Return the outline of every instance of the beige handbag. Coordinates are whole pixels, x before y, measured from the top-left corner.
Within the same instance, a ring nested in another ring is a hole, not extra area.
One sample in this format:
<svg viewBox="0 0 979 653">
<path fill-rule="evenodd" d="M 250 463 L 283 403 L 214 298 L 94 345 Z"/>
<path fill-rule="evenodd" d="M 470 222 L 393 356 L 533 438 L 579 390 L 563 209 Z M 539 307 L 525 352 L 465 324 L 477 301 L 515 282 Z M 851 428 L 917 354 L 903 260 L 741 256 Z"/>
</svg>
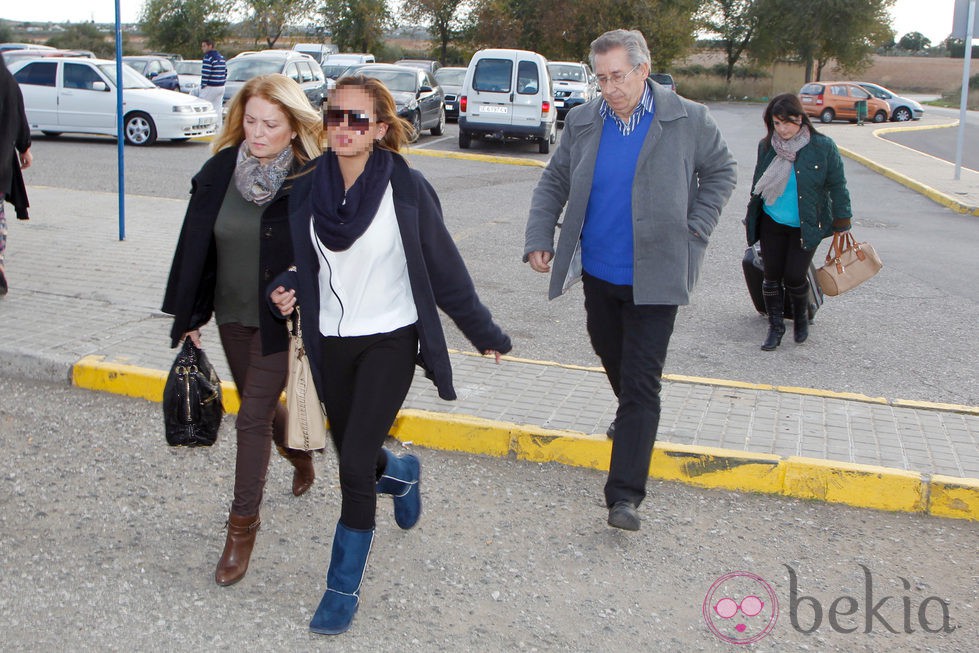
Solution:
<svg viewBox="0 0 979 653">
<path fill-rule="evenodd" d="M 827 253 L 824 265 L 816 271 L 816 278 L 824 294 L 830 296 L 836 296 L 856 287 L 879 272 L 883 264 L 873 247 L 868 242 L 856 243 L 851 232 L 834 232 L 833 240 Z"/>
<path fill-rule="evenodd" d="M 326 448 L 326 417 L 313 382 L 312 373 L 303 343 L 299 306 L 294 309 L 295 321 L 295 330 L 290 319 L 286 319 L 290 335 L 289 350 L 289 367 L 286 391 L 286 404 L 288 412 L 286 447 L 299 450 L 316 450 Z"/>
</svg>

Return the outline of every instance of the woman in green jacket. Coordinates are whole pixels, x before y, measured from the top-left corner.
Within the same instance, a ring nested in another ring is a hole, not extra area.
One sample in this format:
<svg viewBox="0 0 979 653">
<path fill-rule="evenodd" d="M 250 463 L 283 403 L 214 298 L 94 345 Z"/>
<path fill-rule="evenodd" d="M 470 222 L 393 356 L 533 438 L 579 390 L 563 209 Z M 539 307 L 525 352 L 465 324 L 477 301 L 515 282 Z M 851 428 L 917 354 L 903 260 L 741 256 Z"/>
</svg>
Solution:
<svg viewBox="0 0 979 653">
<path fill-rule="evenodd" d="M 784 292 L 788 292 L 792 302 L 795 342 L 802 343 L 808 338 L 808 289 L 807 272 L 819 243 L 834 232 L 850 230 L 851 211 L 842 160 L 832 139 L 816 131 L 797 96 L 787 92 L 771 99 L 763 114 L 768 134 L 759 144 L 758 157 L 753 177 L 752 204 L 758 210 L 748 211 L 747 234 L 749 246 L 760 240 L 764 270 L 763 293 L 770 328 L 762 349 L 768 351 L 776 349 L 785 331 L 783 319 Z"/>
</svg>

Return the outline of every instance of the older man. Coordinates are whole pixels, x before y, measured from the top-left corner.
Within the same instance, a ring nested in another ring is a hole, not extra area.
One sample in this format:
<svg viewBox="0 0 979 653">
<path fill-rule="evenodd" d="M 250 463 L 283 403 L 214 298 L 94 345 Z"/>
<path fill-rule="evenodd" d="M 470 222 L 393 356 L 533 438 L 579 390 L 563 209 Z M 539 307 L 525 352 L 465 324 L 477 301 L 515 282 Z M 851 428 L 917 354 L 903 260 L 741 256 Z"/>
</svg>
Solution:
<svg viewBox="0 0 979 653">
<path fill-rule="evenodd" d="M 602 91 L 602 96 L 568 112 L 562 139 L 534 192 L 526 233 L 524 258 L 536 272 L 551 272 L 549 299 L 559 296 L 578 279 L 582 278 L 588 334 L 619 403 L 609 434 L 614 439 L 605 493 L 610 526 L 637 531 L 641 523 L 636 509 L 643 500 L 659 421 L 661 377 L 678 307 L 687 304 L 705 254 L 708 239 L 736 183 L 736 164 L 706 107 L 683 98 L 648 79 L 651 60 L 646 42 L 640 31 L 613 30 L 592 42 L 590 58 Z M 565 214 L 555 253 L 555 230 L 563 210 Z"/>
</svg>

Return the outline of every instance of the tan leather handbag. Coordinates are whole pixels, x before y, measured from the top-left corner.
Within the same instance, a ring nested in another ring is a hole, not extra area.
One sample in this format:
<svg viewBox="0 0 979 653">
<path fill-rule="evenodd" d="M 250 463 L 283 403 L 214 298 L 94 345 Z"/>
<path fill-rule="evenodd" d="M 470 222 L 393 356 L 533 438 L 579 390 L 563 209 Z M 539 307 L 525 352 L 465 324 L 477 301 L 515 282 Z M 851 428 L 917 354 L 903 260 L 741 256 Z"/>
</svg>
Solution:
<svg viewBox="0 0 979 653">
<path fill-rule="evenodd" d="M 286 388 L 286 404 L 288 412 L 286 447 L 299 450 L 316 450 L 326 448 L 326 416 L 315 387 L 309 362 L 305 350 L 302 337 L 300 310 L 298 306 L 294 309 L 295 323 L 295 330 L 291 319 L 286 319 L 290 334 L 288 382 Z"/>
<path fill-rule="evenodd" d="M 824 265 L 816 271 L 816 278 L 825 295 L 836 296 L 854 288 L 878 273 L 884 264 L 870 243 L 865 242 L 857 243 L 851 232 L 834 232 L 833 240 L 827 253 Z"/>
</svg>

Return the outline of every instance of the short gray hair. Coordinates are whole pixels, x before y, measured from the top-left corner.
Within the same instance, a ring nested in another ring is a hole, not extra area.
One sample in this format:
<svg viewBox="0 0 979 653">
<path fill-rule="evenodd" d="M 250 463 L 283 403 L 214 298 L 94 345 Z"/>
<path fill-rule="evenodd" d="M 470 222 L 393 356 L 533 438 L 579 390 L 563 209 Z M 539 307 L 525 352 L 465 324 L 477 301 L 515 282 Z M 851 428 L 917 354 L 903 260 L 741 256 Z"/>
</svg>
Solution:
<svg viewBox="0 0 979 653">
<path fill-rule="evenodd" d="M 638 30 L 615 29 L 604 33 L 592 42 L 590 47 L 589 60 L 593 70 L 595 66 L 595 56 L 603 54 L 615 48 L 623 48 L 627 54 L 631 65 L 650 64 L 650 55 L 647 43 L 643 34 Z"/>
</svg>

